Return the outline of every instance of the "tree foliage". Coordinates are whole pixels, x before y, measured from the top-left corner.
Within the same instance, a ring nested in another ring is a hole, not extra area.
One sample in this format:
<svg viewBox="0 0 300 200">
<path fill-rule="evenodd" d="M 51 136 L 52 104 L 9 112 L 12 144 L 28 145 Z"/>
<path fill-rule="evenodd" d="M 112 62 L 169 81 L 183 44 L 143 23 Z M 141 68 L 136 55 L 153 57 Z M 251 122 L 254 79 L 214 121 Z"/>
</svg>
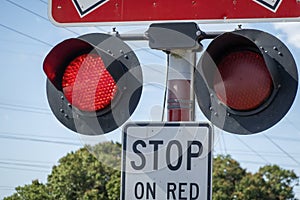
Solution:
<svg viewBox="0 0 300 200">
<path fill-rule="evenodd" d="M 293 188 L 298 182 L 298 178 L 296 174 L 292 171 L 283 169 L 276 165 L 267 165 L 259 169 L 259 171 L 253 174 L 248 172 L 244 169 L 240 167 L 239 163 L 233 159 L 229 156 L 219 156 L 214 159 L 213 182 L 213 200 L 237 199 L 250 200 L 260 200 L 264 199 L 273 200 L 296 200 L 295 195 L 293 192 Z"/>
<path fill-rule="evenodd" d="M 54 200 L 58 199 L 63 200 L 99 200 L 115 200 L 119 199 L 120 193 L 120 172 L 119 168 L 121 164 L 121 146 L 119 143 L 107 142 L 92 147 L 88 146 L 77 151 L 68 154 L 59 160 L 59 164 L 53 167 L 51 174 L 48 177 L 47 183 L 43 184 L 34 179 L 31 184 L 17 187 L 16 192 L 11 196 L 3 200 Z M 273 200 L 295 200 L 295 196 L 293 192 L 293 188 L 297 182 L 298 178 L 296 174 L 292 171 L 283 169 L 276 165 L 267 165 L 262 167 L 255 173 L 250 173 L 243 169 L 237 161 L 228 156 L 218 156 L 214 158 L 213 167 L 213 200 L 227 200 L 231 199 L 254 200 L 260 200 L 264 199 Z M 93 154 L 87 151 L 93 149 Z"/>
<path fill-rule="evenodd" d="M 213 165 L 214 163 L 213 170 L 213 199 L 218 200 L 224 200 L 233 199 L 233 195 L 235 191 L 235 187 L 246 174 L 246 170 L 241 168 L 238 162 L 232 159 L 228 156 L 219 156 L 214 159 Z"/>
<path fill-rule="evenodd" d="M 45 185 L 37 180 L 33 180 L 31 184 L 23 186 L 20 186 L 16 187 L 16 191 L 18 191 L 11 196 L 6 198 L 4 199 L 6 200 L 23 200 L 46 199 L 51 199 L 50 193 L 46 185 Z"/>
<path fill-rule="evenodd" d="M 106 185 L 109 180 L 111 175 L 113 172 L 109 169 L 102 165 L 102 163 L 97 161 L 93 155 L 89 153 L 86 149 L 81 149 L 75 153 L 71 153 L 59 160 L 60 165 L 53 167 L 52 173 L 48 177 L 48 187 L 51 192 L 54 199 L 101 199 L 105 200 L 108 199 L 107 194 Z"/>
</svg>

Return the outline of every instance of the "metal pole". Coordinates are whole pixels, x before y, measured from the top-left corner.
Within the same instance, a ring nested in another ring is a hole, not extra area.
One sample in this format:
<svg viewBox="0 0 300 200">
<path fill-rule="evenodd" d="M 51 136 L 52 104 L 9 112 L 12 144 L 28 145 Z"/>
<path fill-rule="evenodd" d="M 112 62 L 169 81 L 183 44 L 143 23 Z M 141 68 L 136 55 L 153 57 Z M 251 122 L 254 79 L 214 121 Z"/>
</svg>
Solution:
<svg viewBox="0 0 300 200">
<path fill-rule="evenodd" d="M 173 50 L 169 55 L 169 62 L 168 89 L 168 108 L 167 106 L 168 112 L 168 121 L 194 121 L 195 117 L 194 100 L 195 99 L 193 90 L 193 86 L 194 68 L 196 61 L 196 53 L 190 50 L 185 50 L 182 49 L 178 50 Z"/>
<path fill-rule="evenodd" d="M 120 34 L 116 29 L 116 27 L 115 27 L 112 29 L 112 33 L 109 33 L 112 35 L 119 38 L 124 41 L 141 41 L 148 40 L 147 34 L 145 33 L 140 33 L 134 34 L 136 33 L 126 34 Z"/>
<path fill-rule="evenodd" d="M 153 48 L 161 50 L 168 51 L 168 53 L 171 48 L 170 54 L 168 54 L 169 58 L 168 68 L 169 72 L 168 79 L 168 90 L 167 101 L 168 105 L 167 108 L 168 112 L 167 121 L 195 121 L 195 110 L 194 79 L 194 70 L 196 63 L 196 52 L 193 51 L 194 47 L 187 49 L 182 48 L 177 49 L 173 49 L 174 45 L 168 46 L 168 42 L 166 47 L 155 44 Z M 148 31 L 144 33 L 136 34 L 120 34 L 114 27 L 113 30 L 110 34 L 121 39 L 125 41 L 139 41 L 150 40 L 151 36 Z M 202 32 L 202 30 L 196 39 L 197 43 L 205 39 L 212 39 L 222 34 L 224 32 Z M 161 39 L 154 38 L 160 41 Z M 158 36 L 154 34 L 153 36 Z M 179 41 L 174 41 L 175 43 Z"/>
<path fill-rule="evenodd" d="M 112 32 L 108 34 L 110 34 L 114 36 L 119 38 L 124 41 L 148 41 L 149 39 L 149 38 L 146 31 L 146 33 L 136 33 L 123 34 L 125 33 L 120 34 L 116 29 L 115 27 Z M 213 39 L 224 33 L 224 32 L 219 31 L 221 32 L 201 32 L 197 39 L 199 42 L 205 39 Z"/>
</svg>

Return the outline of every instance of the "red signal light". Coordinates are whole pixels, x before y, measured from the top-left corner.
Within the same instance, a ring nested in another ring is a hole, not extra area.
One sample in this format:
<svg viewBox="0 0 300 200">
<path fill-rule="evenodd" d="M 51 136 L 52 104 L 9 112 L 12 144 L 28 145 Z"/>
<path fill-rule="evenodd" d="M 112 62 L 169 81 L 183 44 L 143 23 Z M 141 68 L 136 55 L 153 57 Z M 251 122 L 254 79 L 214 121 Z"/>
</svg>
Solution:
<svg viewBox="0 0 300 200">
<path fill-rule="evenodd" d="M 106 69 L 105 65 L 101 57 L 97 54 L 92 53 L 90 54 L 84 54 L 77 57 L 67 66 L 62 79 L 62 84 L 63 92 L 68 101 L 74 106 L 79 109 L 83 111 L 96 111 L 104 108 L 108 106 L 111 102 L 115 95 L 117 91 L 117 87 L 116 83 L 113 78 L 110 74 Z"/>
<path fill-rule="evenodd" d="M 208 46 L 206 50 L 202 55 L 195 72 L 195 91 L 200 109 L 207 118 L 216 126 L 225 131 L 238 134 L 251 134 L 263 131 L 273 126 L 281 120 L 289 110 L 296 96 L 298 84 L 298 75 L 295 61 L 291 53 L 288 49 L 279 39 L 272 35 L 262 31 L 251 29 L 241 29 L 222 34 L 215 38 Z"/>
<path fill-rule="evenodd" d="M 118 128 L 129 119 L 136 108 L 141 97 L 143 80 L 141 66 L 135 54 L 130 47 L 119 38 L 107 34 L 97 33 L 91 33 L 75 38 L 68 39 L 60 43 L 53 48 L 46 57 L 43 64 L 43 68 L 47 76 L 47 96 L 50 107 L 56 118 L 64 125 L 68 128 L 81 134 L 90 135 L 98 135 L 110 132 Z"/>
<path fill-rule="evenodd" d="M 242 51 L 237 51 L 231 52 L 224 56 L 217 65 L 218 70 L 215 75 L 214 80 L 214 89 L 217 96 L 224 104 L 231 108 L 239 111 L 243 111 L 252 110 L 263 104 L 270 96 L 272 92 L 272 79 L 262 56 L 258 53 L 247 50 Z"/>
</svg>

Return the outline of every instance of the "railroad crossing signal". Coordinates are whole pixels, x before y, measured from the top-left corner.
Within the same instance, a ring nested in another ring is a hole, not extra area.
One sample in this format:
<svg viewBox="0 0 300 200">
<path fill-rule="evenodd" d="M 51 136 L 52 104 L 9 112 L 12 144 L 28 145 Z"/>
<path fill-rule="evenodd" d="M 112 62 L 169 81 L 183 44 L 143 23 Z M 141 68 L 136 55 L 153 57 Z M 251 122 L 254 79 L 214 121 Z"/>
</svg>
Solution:
<svg viewBox="0 0 300 200">
<path fill-rule="evenodd" d="M 216 126 L 226 131 L 239 134 L 250 134 L 263 131 L 271 127 L 284 117 L 290 108 L 296 95 L 298 83 L 298 77 L 296 65 L 292 55 L 286 46 L 277 38 L 272 35 L 262 31 L 245 29 L 231 32 L 227 32 L 214 39 L 203 54 L 197 66 L 195 81 L 195 90 L 200 108 L 207 118 Z"/>
<path fill-rule="evenodd" d="M 239 134 L 249 134 L 261 132 L 271 127 L 283 118 L 290 108 L 295 98 L 298 84 L 298 77 L 296 65 L 292 55 L 286 46 L 274 36 L 262 31 L 250 29 L 239 29 L 234 31 L 217 34 L 209 34 L 204 32 L 194 23 L 180 23 L 176 24 L 168 23 L 152 24 L 147 33 L 140 38 L 149 40 L 150 47 L 172 53 L 173 49 L 181 48 L 188 51 L 201 51 L 201 40 L 215 38 L 209 45 L 195 68 L 194 89 L 200 107 L 205 116 L 216 126 L 228 132 Z M 51 109 L 60 122 L 72 130 L 82 134 L 95 135 L 107 133 L 121 126 L 130 116 L 137 106 L 142 92 L 142 73 L 139 61 L 134 53 L 121 39 L 123 35 L 117 34 L 113 35 L 94 33 L 63 41 L 52 49 L 45 59 L 44 64 L 44 70 L 48 78 L 47 85 L 47 96 Z M 177 39 L 172 41 L 172 34 L 175 30 Z M 185 105 L 178 99 L 178 109 Z M 164 30 L 164 34 L 158 34 L 160 28 Z M 139 38 L 136 34 L 129 38 Z M 194 42 L 190 42 L 187 37 L 191 38 Z M 188 41 L 188 44 L 183 44 L 183 41 Z M 189 27 L 187 29 L 176 26 Z"/>
<path fill-rule="evenodd" d="M 131 115 L 135 109 L 139 101 L 142 90 L 142 73 L 139 61 L 131 48 L 118 38 L 107 34 L 93 33 L 74 38 L 68 39 L 55 46 L 45 58 L 43 67 L 47 77 L 47 95 L 49 103 L 53 113 L 60 122 L 70 129 L 76 132 L 88 135 L 97 135 L 107 133 L 121 126 Z"/>
</svg>

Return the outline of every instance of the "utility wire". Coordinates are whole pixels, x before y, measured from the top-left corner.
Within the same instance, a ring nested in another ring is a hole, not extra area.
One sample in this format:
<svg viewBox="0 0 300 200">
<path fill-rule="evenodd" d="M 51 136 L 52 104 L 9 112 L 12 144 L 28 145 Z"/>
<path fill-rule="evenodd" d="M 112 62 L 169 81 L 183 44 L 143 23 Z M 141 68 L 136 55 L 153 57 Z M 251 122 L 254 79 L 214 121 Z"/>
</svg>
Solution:
<svg viewBox="0 0 300 200">
<path fill-rule="evenodd" d="M 11 186 L 0 186 L 0 190 L 9 190 L 7 191 L 15 190 L 15 188 Z"/>
<path fill-rule="evenodd" d="M 50 115 L 53 113 L 48 109 L 44 108 L 40 108 L 32 106 L 20 105 L 6 103 L 0 102 L 0 108 L 3 109 L 7 109 L 16 111 L 27 112 L 41 114 L 45 114 Z"/>
<path fill-rule="evenodd" d="M 9 166 L 11 167 L 0 166 L 0 168 L 4 169 L 13 170 L 29 171 L 33 172 L 46 173 L 52 172 L 51 171 L 51 169 L 47 170 L 48 171 L 44 170 L 33 169 L 25 168 L 19 168 L 13 167 Z"/>
<path fill-rule="evenodd" d="M 42 0 L 38 0 L 41 2 L 47 5 L 48 5 L 48 2 Z"/>
<path fill-rule="evenodd" d="M 24 7 L 19 4 L 16 3 L 16 2 L 9 0 L 5 0 L 9 3 L 12 4 L 17 7 L 26 11 L 30 13 L 43 19 L 48 21 L 49 19 L 32 11 L 33 10 L 30 10 Z"/>
<path fill-rule="evenodd" d="M 23 163 L 36 163 L 40 164 L 53 165 L 53 164 L 54 163 L 45 161 L 29 160 L 25 160 L 21 159 L 23 160 L 17 159 L 13 159 L 7 158 L 1 159 L 0 157 L 0 161 L 7 162 Z"/>
<path fill-rule="evenodd" d="M 300 162 L 297 160 L 286 151 L 275 142 L 268 136 L 265 134 L 263 134 L 265 138 L 266 138 L 275 146 L 281 151 L 288 157 L 300 166 Z"/>
<path fill-rule="evenodd" d="M 43 19 L 47 21 L 49 21 L 48 18 L 47 18 L 36 13 L 31 10 L 24 7 L 11 0 L 5 0 L 8 2 L 14 5 L 19 8 L 24 10 L 30 13 Z M 151 51 L 148 51 L 143 48 L 143 49 L 136 45 L 132 44 L 131 45 L 140 49 L 137 50 L 140 50 L 147 51 L 147 53 L 151 54 L 161 59 L 164 59 L 164 57 L 158 55 Z M 67 28 L 63 28 L 77 35 L 79 35 L 79 33 L 73 31 Z M 104 31 L 104 30 L 98 27 L 95 27 L 98 29 L 102 31 Z M 42 2 L 47 4 L 47 3 L 41 0 L 40 1 Z M 11 28 L 9 27 L 5 26 L 7 27 L 5 28 Z M 47 44 L 48 45 L 52 46 L 53 45 Z M 157 70 L 157 71 L 161 72 L 158 70 Z M 28 36 L 27 34 L 26 36 Z M 153 67 L 152 69 L 154 69 Z"/>
<path fill-rule="evenodd" d="M 0 26 L 4 28 L 14 32 L 21 35 L 36 41 L 51 47 L 53 47 L 53 45 L 47 42 L 41 40 L 32 36 L 19 31 L 15 29 L 5 25 L 4 24 L 0 24 Z"/>
<path fill-rule="evenodd" d="M 5 49 L 5 52 L 1 51 L 3 52 L 1 52 L 3 57 L 4 52 L 6 54 L 11 54 L 15 56 L 16 55 L 21 55 L 19 54 L 23 55 L 27 55 L 26 56 L 31 58 L 32 59 L 39 59 L 39 61 L 42 56 L 43 58 L 43 55 L 41 55 L 33 53 L 25 52 L 17 51 L 13 50 Z"/>
<path fill-rule="evenodd" d="M 253 161 L 243 160 L 239 160 L 240 163 L 254 164 L 257 165 L 264 165 L 267 163 L 257 161 Z M 284 165 L 287 167 L 291 167 L 295 168 L 299 166 L 298 165 L 286 164 Z M 270 164 L 269 162 L 268 164 Z"/>
<path fill-rule="evenodd" d="M 76 146 L 80 146 L 78 147 L 83 146 L 79 143 L 71 142 L 66 142 L 54 140 L 52 141 L 43 139 L 39 139 L 30 137 L 11 136 L 5 135 L 1 135 L 0 138 L 4 139 L 21 140 L 29 141 L 34 142 L 39 142 L 55 144 L 69 145 Z"/>
<path fill-rule="evenodd" d="M 25 136 L 30 137 L 41 138 L 41 136 L 44 140 L 46 138 L 50 139 L 48 138 L 54 139 L 69 140 L 73 140 L 72 138 L 66 137 L 51 136 L 47 135 L 41 135 L 43 134 L 39 135 L 25 134 L 20 134 L 12 132 L 10 132 L 0 131 L 0 134 L 5 135 L 11 136 L 11 135 L 23 137 L 27 137 Z"/>
<path fill-rule="evenodd" d="M 148 64 L 144 64 L 143 66 L 148 68 L 153 71 L 157 72 L 161 74 L 164 73 L 164 72 L 157 69 Z"/>
<path fill-rule="evenodd" d="M 265 162 L 253 160 L 238 160 L 238 162 L 242 164 L 242 163 L 249 164 L 259 165 L 260 166 L 268 164 L 267 165 L 277 164 L 275 163 Z M 283 163 L 285 164 L 280 164 L 280 166 L 286 167 L 297 168 L 300 166 L 296 164 L 291 164 Z M 282 155 L 277 155 L 280 157 L 282 157 Z M 233 154 L 235 155 L 239 154 L 237 153 Z M 217 156 L 218 154 L 214 152 Z M 277 165 L 279 165 L 278 163 Z"/>
<path fill-rule="evenodd" d="M 223 143 L 224 151 L 224 152 L 227 156 L 227 150 L 225 140 L 224 134 L 221 133 L 221 138 L 222 142 L 221 140 L 220 144 Z"/>
<path fill-rule="evenodd" d="M 267 163 L 269 163 L 268 160 L 267 160 L 260 154 L 258 152 L 245 142 L 238 136 L 234 137 L 237 139 L 244 145 L 253 152 L 264 161 Z"/>
<path fill-rule="evenodd" d="M 140 51 L 138 50 L 144 51 L 148 54 L 149 54 L 163 60 L 166 58 L 163 56 L 161 56 L 157 54 L 152 51 L 148 51 L 151 50 L 152 50 L 154 49 L 149 49 L 148 47 L 144 47 L 142 48 L 134 44 L 132 44 L 130 45 L 134 47 L 138 49 L 134 49 L 134 51 Z M 159 51 L 157 50 L 155 50 L 155 51 Z"/>
<path fill-rule="evenodd" d="M 289 119 L 286 117 L 283 119 L 286 121 L 297 130 L 299 131 L 295 132 L 299 135 L 300 135 L 300 131 L 299 127 L 296 126 L 295 123 L 294 123 Z"/>
<path fill-rule="evenodd" d="M 10 191 L 15 190 L 15 187 L 11 186 L 0 185 L 0 190 L 3 190 L 1 191 L 5 190 Z"/>
<path fill-rule="evenodd" d="M 0 108 L 3 109 L 7 109 L 16 111 L 27 112 L 39 114 L 43 114 L 50 115 L 52 114 L 49 112 L 38 111 L 30 110 L 19 108 L 10 107 L 2 106 L 0 104 Z"/>
<path fill-rule="evenodd" d="M 15 166 L 30 167 L 39 168 L 48 169 L 53 167 L 51 166 L 42 165 L 36 164 L 32 164 L 22 163 L 12 162 L 8 162 L 0 161 L 0 165 L 10 165 Z"/>
<path fill-rule="evenodd" d="M 24 7 L 19 4 L 18 4 L 15 2 L 10 0 L 6 0 L 7 2 L 13 4 L 15 6 L 28 12 L 47 21 L 49 21 L 49 19 L 43 16 L 38 14 L 39 13 L 36 13 L 31 10 Z M 64 29 L 77 35 L 78 35 L 80 34 L 68 28 L 63 27 L 65 28 Z"/>
<path fill-rule="evenodd" d="M 245 155 L 256 155 L 256 153 L 252 151 L 242 150 L 232 149 L 229 151 L 236 155 L 238 154 Z M 265 156 L 268 157 L 282 157 L 282 152 L 261 152 L 260 150 L 260 154 Z M 300 153 L 289 153 L 292 155 L 296 156 L 300 156 Z"/>
<path fill-rule="evenodd" d="M 45 111 L 49 111 L 49 109 L 45 108 L 38 107 L 25 105 L 19 105 L 15 104 L 7 103 L 0 102 L 0 107 L 1 105 L 6 106 L 15 107 L 19 107 L 27 109 L 31 109 Z"/>
</svg>

